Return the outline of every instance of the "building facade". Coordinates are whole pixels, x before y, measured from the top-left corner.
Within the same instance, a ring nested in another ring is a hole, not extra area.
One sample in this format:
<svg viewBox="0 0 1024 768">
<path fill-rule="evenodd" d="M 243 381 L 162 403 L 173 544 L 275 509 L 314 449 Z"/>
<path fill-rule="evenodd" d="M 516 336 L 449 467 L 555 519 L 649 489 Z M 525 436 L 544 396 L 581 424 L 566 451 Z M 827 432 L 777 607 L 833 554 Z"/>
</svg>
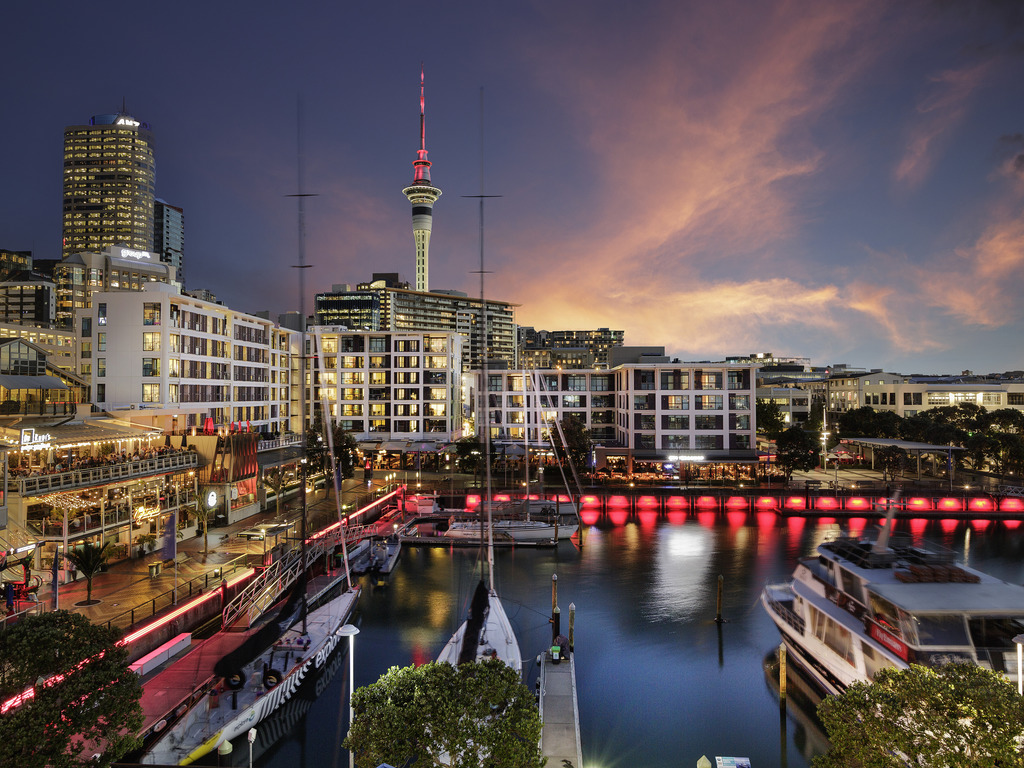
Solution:
<svg viewBox="0 0 1024 768">
<path fill-rule="evenodd" d="M 624 331 L 601 328 L 590 330 L 558 330 L 554 331 L 540 330 L 527 326 L 520 326 L 518 330 L 521 364 L 523 368 L 561 367 L 592 368 L 605 368 L 609 366 L 609 350 L 613 347 L 621 347 L 624 343 Z M 542 364 L 545 358 L 551 360 L 552 364 Z"/>
<path fill-rule="evenodd" d="M 151 250 L 158 255 L 161 262 L 170 266 L 173 270 L 171 279 L 184 288 L 184 213 L 182 208 L 171 205 L 160 199 L 155 199 L 154 204 L 154 239 Z"/>
<path fill-rule="evenodd" d="M 0 281 L 0 323 L 21 324 L 48 327 L 54 323 L 56 311 L 56 286 L 53 281 L 41 275 L 26 270 L 7 274 L 6 279 Z"/>
<path fill-rule="evenodd" d="M 122 113 L 94 116 L 87 125 L 68 126 L 64 132 L 63 189 L 63 257 L 86 251 L 99 251 L 108 246 L 121 245 L 135 250 L 148 251 L 153 246 L 153 225 L 155 166 L 153 136 L 149 125 L 122 111 Z"/>
</svg>

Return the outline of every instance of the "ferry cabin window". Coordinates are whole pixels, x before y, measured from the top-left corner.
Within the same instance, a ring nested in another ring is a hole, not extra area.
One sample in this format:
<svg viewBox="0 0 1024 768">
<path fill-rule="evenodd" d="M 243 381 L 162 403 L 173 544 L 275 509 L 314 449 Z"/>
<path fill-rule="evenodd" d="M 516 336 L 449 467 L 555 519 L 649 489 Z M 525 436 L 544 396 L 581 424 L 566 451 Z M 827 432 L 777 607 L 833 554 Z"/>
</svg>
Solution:
<svg viewBox="0 0 1024 768">
<path fill-rule="evenodd" d="M 812 606 L 811 611 L 812 625 L 815 636 L 836 654 L 852 665 L 854 665 L 851 633 L 822 612 Z"/>
<path fill-rule="evenodd" d="M 864 604 L 865 600 L 861 579 L 845 569 L 841 567 L 839 569 L 841 590 L 849 594 L 859 603 Z"/>
<path fill-rule="evenodd" d="M 890 602 L 871 593 L 869 594 L 871 617 L 885 629 L 899 637 L 904 636 L 900 621 L 900 611 Z"/>
<path fill-rule="evenodd" d="M 922 646 L 966 646 L 970 644 L 963 616 L 959 615 L 915 615 L 913 619 L 916 626 L 918 644 Z"/>
<path fill-rule="evenodd" d="M 1003 651 L 1012 649 L 1015 653 L 1016 648 L 1013 642 L 1015 636 L 1024 632 L 1024 623 L 1021 619 L 998 616 L 983 616 L 968 619 L 969 634 L 974 646 L 978 649 L 995 649 Z"/>
<path fill-rule="evenodd" d="M 868 643 L 862 643 L 862 651 L 865 667 L 865 671 L 869 679 L 873 680 L 876 673 L 883 668 L 896 666 L 882 654 L 875 651 Z"/>
</svg>

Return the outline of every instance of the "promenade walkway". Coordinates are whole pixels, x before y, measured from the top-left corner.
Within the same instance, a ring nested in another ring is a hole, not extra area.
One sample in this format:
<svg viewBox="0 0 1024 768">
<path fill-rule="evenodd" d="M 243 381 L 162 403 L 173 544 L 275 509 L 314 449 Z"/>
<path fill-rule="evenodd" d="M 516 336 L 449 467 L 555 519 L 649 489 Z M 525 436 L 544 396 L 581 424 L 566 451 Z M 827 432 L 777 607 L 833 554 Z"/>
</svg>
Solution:
<svg viewBox="0 0 1024 768">
<path fill-rule="evenodd" d="M 550 650 L 545 650 L 541 657 L 539 710 L 543 725 L 541 740 L 541 753 L 547 760 L 547 765 L 559 768 L 582 768 L 582 757 L 575 669 L 575 652 L 557 663 L 553 661 Z"/>
</svg>

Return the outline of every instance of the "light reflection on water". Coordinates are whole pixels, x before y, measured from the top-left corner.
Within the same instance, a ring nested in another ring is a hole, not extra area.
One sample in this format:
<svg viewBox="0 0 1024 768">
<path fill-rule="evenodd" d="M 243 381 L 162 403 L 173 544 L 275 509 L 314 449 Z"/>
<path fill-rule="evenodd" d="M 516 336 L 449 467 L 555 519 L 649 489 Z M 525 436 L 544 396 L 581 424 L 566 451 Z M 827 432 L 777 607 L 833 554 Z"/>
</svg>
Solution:
<svg viewBox="0 0 1024 768">
<path fill-rule="evenodd" d="M 587 529 L 583 551 L 565 542 L 556 549 L 501 549 L 496 552 L 498 588 L 528 660 L 550 644 L 551 575 L 556 572 L 563 634 L 568 632 L 568 603 L 576 603 L 576 659 L 584 763 L 588 768 L 694 766 L 701 755 L 747 755 L 755 765 L 806 768 L 823 743 L 813 732 L 814 713 L 796 709 L 792 700 L 781 724 L 777 695 L 762 666 L 766 655 L 779 645 L 779 635 L 757 602 L 763 584 L 787 579 L 799 557 L 812 554 L 817 544 L 834 533 L 834 525 L 816 518 L 768 518 L 763 514 L 721 516 L 713 513 L 659 515 L 653 521 L 620 509 L 602 517 Z M 356 685 L 370 684 L 389 667 L 433 660 L 461 619 L 479 571 L 475 549 L 407 548 L 387 589 L 372 590 L 367 582 L 355 619 L 362 629 L 356 640 Z M 899 522 L 896 529 L 950 547 L 961 557 L 1007 581 L 1024 582 L 1024 532 L 995 522 L 980 530 L 962 521 Z M 348 681 L 340 671 L 302 726 L 255 760 L 263 768 L 347 765 L 347 754 L 337 746 L 337 734 L 346 728 Z M 724 625 L 714 622 L 719 574 L 724 577 Z M 871 516 L 850 522 L 865 535 L 873 535 L 879 518 Z M 533 687 L 536 665 L 525 663 L 525 679 Z M 245 753 L 244 738 L 235 753 Z"/>
</svg>

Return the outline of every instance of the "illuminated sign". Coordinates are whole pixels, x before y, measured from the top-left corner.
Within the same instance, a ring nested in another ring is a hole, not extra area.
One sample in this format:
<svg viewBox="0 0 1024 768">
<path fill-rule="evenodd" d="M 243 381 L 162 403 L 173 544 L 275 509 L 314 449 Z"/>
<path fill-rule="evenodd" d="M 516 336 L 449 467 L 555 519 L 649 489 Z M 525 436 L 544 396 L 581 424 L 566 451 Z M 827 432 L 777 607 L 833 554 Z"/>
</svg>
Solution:
<svg viewBox="0 0 1024 768">
<path fill-rule="evenodd" d="M 140 122 L 127 117 L 118 118 L 115 124 L 133 127 L 138 127 L 140 124 Z"/>
<path fill-rule="evenodd" d="M 217 495 L 215 491 L 210 491 L 207 496 L 207 506 L 211 508 L 215 507 L 217 503 Z"/>
<path fill-rule="evenodd" d="M 883 645 L 899 657 L 905 661 L 909 660 L 909 650 L 906 644 L 874 623 L 869 624 L 869 633 L 871 637 Z"/>
<path fill-rule="evenodd" d="M 23 448 L 42 448 L 49 447 L 49 442 L 52 436 L 48 433 L 36 433 L 35 428 L 23 428 L 20 432 L 20 446 Z"/>
<path fill-rule="evenodd" d="M 152 254 L 146 251 L 123 248 L 121 248 L 119 256 L 124 259 L 147 260 L 151 260 Z"/>
</svg>

